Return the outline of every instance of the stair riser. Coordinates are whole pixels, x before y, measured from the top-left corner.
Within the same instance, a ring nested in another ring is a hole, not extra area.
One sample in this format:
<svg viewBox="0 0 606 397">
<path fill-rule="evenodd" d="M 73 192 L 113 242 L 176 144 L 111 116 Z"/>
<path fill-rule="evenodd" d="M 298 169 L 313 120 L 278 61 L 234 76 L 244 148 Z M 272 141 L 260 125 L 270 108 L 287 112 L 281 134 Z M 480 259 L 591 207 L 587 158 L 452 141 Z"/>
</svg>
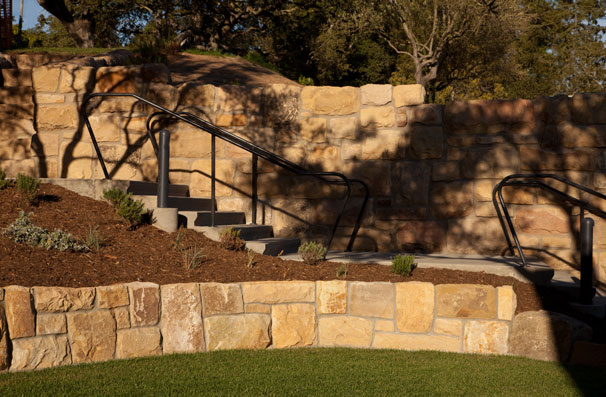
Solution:
<svg viewBox="0 0 606 397">
<path fill-rule="evenodd" d="M 209 238 L 212 240 L 217 241 L 219 240 L 221 232 L 227 228 L 227 227 L 232 226 L 236 230 L 240 230 L 240 238 L 244 240 L 255 240 L 272 237 L 273 232 L 273 228 L 270 226 L 260 226 L 240 228 L 236 225 L 230 225 L 223 227 L 218 227 L 196 226 L 192 229 L 202 232 Z"/>
<path fill-rule="evenodd" d="M 292 253 L 296 253 L 300 244 L 299 240 L 293 241 L 287 241 L 289 240 L 281 242 L 263 243 L 262 242 L 250 241 L 246 243 L 246 248 L 254 251 L 261 254 L 269 255 L 273 256 L 290 254 Z"/>
<path fill-rule="evenodd" d="M 168 208 L 176 208 L 180 211 L 210 211 L 212 202 L 210 199 L 202 198 L 178 197 L 174 197 L 168 196 Z M 135 195 L 131 198 L 140 200 L 144 203 L 145 207 L 151 209 L 157 208 L 157 196 L 153 195 Z"/>
<path fill-rule="evenodd" d="M 211 226 L 211 215 L 208 211 L 203 213 L 191 211 L 179 212 L 180 225 L 183 221 L 183 225 L 189 228 L 193 228 L 195 226 Z M 220 212 L 215 212 L 215 225 L 224 225 L 243 224 L 245 221 L 245 213 Z"/>
<path fill-rule="evenodd" d="M 157 183 L 153 182 L 131 181 L 127 190 L 127 192 L 131 193 L 134 195 L 156 195 L 158 190 Z M 189 188 L 187 185 L 183 185 L 169 184 L 168 188 L 168 192 L 169 196 L 180 197 L 189 197 Z"/>
</svg>

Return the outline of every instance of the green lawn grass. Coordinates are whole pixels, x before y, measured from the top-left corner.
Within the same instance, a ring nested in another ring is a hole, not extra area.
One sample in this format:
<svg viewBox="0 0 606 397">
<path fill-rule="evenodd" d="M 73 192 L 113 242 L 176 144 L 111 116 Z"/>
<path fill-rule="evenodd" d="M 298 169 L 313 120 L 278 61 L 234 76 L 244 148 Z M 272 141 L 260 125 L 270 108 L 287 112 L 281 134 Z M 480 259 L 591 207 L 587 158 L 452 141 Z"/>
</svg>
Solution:
<svg viewBox="0 0 606 397">
<path fill-rule="evenodd" d="M 516 357 L 468 355 L 433 352 L 411 352 L 379 350 L 333 349 L 298 349 L 294 350 L 236 351 L 173 355 L 143 359 L 123 360 L 18 373 L 5 373 L 0 375 L 0 396 L 81 395 L 335 395 L 413 395 L 430 396 L 511 395 L 563 396 L 574 395 L 604 395 L 606 388 L 605 368 L 573 366 L 566 366 Z"/>
</svg>

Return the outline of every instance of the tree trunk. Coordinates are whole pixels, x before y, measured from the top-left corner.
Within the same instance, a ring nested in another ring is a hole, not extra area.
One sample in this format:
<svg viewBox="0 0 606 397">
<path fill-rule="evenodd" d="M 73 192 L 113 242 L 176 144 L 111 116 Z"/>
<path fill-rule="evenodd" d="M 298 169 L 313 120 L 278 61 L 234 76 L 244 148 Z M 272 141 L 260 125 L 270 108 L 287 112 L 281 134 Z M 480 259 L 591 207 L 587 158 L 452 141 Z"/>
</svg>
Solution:
<svg viewBox="0 0 606 397">
<path fill-rule="evenodd" d="M 74 39 L 78 47 L 83 48 L 94 48 L 94 40 L 93 23 L 88 20 L 81 20 L 75 20 L 70 23 L 63 23 L 66 29 Z"/>
</svg>

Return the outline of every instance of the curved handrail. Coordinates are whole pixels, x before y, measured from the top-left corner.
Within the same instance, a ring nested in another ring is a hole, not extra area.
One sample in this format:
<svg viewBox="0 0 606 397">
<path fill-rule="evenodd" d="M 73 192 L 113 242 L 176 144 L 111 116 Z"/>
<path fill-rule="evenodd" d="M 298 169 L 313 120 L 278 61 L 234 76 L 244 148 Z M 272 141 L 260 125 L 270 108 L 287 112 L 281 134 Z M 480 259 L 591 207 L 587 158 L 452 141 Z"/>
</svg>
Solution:
<svg viewBox="0 0 606 397">
<path fill-rule="evenodd" d="M 316 177 L 330 184 L 346 185 L 347 191 L 346 196 L 331 233 L 327 247 L 327 251 L 333 240 L 340 221 L 351 196 L 351 182 L 360 184 L 366 192 L 347 249 L 351 251 L 359 228 L 364 210 L 369 198 L 369 190 L 367 184 L 358 179 L 349 179 L 344 174 L 337 172 L 316 172 L 308 171 L 294 163 L 287 160 L 252 143 L 206 121 L 188 112 L 174 112 L 132 93 L 91 93 L 85 95 L 80 111 L 86 125 L 106 179 L 110 179 L 104 161 L 89 120 L 86 108 L 91 99 L 95 97 L 130 97 L 142 102 L 158 110 L 147 118 L 147 132 L 157 156 L 158 146 L 150 128 L 150 120 L 158 114 L 168 115 L 222 139 L 266 160 L 298 175 Z M 338 179 L 330 179 L 326 177 L 334 177 Z"/>
<path fill-rule="evenodd" d="M 513 245 L 510 238 L 510 233 L 522 261 L 522 266 L 526 266 L 527 262 L 516 232 L 507 206 L 503 197 L 502 191 L 503 187 L 508 186 L 538 187 L 556 195 L 563 200 L 571 203 L 581 208 L 581 218 L 583 218 L 585 210 L 599 217 L 606 219 L 606 212 L 587 202 L 574 197 L 537 179 L 552 179 L 599 198 L 606 200 L 606 195 L 562 177 L 554 174 L 538 173 L 530 174 L 513 174 L 504 178 L 493 188 L 492 197 L 493 204 L 497 213 L 503 232 L 506 238 L 510 254 L 514 255 Z M 501 207 L 503 211 L 501 214 Z"/>
</svg>

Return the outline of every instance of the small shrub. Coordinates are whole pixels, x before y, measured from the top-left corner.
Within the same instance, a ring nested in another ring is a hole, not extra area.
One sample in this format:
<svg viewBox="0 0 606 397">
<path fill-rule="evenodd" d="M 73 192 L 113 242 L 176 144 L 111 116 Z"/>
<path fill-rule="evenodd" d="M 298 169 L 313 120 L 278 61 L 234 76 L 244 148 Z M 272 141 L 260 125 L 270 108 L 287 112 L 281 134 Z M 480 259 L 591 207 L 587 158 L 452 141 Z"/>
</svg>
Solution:
<svg viewBox="0 0 606 397">
<path fill-rule="evenodd" d="M 304 262 L 309 265 L 315 265 L 319 262 L 324 259 L 327 250 L 322 244 L 311 241 L 300 245 L 298 252 L 301 256 Z"/>
<path fill-rule="evenodd" d="M 300 75 L 298 79 L 298 83 L 301 85 L 306 86 L 312 86 L 314 85 L 314 81 L 313 78 L 309 77 L 306 77 L 302 75 Z"/>
<path fill-rule="evenodd" d="M 392 272 L 399 275 L 404 276 L 410 276 L 412 272 L 416 265 L 414 264 L 415 259 L 415 255 L 403 255 L 397 254 L 396 256 L 391 258 L 392 262 Z"/>
<path fill-rule="evenodd" d="M 26 202 L 31 204 L 35 201 L 40 183 L 39 179 L 29 176 L 21 174 L 18 174 L 16 181 L 16 185 L 17 189 L 21 192 L 23 198 Z"/>
<path fill-rule="evenodd" d="M 18 217 L 13 223 L 3 230 L 3 233 L 10 239 L 18 243 L 41 247 L 48 250 L 71 251 L 78 252 L 87 250 L 87 246 L 79 242 L 70 234 L 56 228 L 53 232 L 35 225 L 31 222 L 29 218 L 32 214 L 27 215 L 22 211 L 20 211 Z"/>
<path fill-rule="evenodd" d="M 173 248 L 178 251 L 182 249 L 181 244 L 185 236 L 185 231 L 183 227 L 179 227 L 179 228 L 175 237 L 175 239 L 173 243 Z"/>
<path fill-rule="evenodd" d="M 246 250 L 247 254 L 247 267 L 249 268 L 253 268 L 255 264 L 254 260 L 255 256 L 255 252 L 251 249 L 248 249 Z"/>
<path fill-rule="evenodd" d="M 349 265 L 347 264 L 342 264 L 344 265 L 339 266 L 336 273 L 336 277 L 339 278 L 343 275 L 346 280 L 348 273 L 349 269 Z"/>
<path fill-rule="evenodd" d="M 105 243 L 104 239 L 99 230 L 99 226 L 89 226 L 86 236 L 86 246 L 90 251 L 99 252 L 100 249 Z"/>
<path fill-rule="evenodd" d="M 234 230 L 232 226 L 223 230 L 220 234 L 219 238 L 220 246 L 225 249 L 229 250 L 238 251 L 243 250 L 245 243 L 240 237 L 240 230 Z"/>
<path fill-rule="evenodd" d="M 204 255 L 204 251 L 202 248 L 198 249 L 195 245 L 194 247 L 190 247 L 186 249 L 182 250 L 185 265 L 188 270 L 196 269 L 206 258 L 206 255 Z"/>
<path fill-rule="evenodd" d="M 10 181 L 6 179 L 6 175 L 4 171 L 0 169 L 0 190 L 2 190 L 10 186 Z"/>
<path fill-rule="evenodd" d="M 132 228 L 141 223 L 149 212 L 145 211 L 143 202 L 139 200 L 132 200 L 132 193 L 126 193 L 116 187 L 108 190 L 104 190 L 103 197 L 111 203 L 115 209 L 117 214 L 128 222 Z M 149 219 L 153 219 L 150 213 Z"/>
</svg>

